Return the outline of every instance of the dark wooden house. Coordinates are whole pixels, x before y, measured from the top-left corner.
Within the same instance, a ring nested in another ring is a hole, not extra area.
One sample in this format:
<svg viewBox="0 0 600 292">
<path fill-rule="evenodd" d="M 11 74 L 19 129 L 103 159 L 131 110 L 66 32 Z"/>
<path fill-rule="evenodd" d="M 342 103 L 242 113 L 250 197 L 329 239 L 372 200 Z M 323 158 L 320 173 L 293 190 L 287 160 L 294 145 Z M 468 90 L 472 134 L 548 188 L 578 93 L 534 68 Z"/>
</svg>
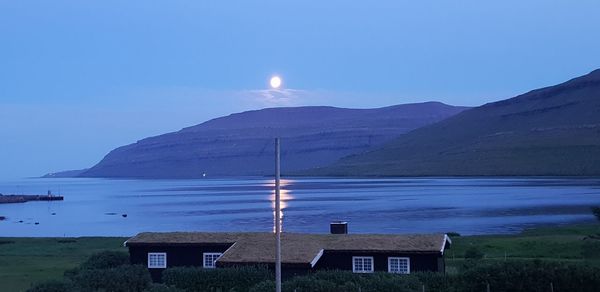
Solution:
<svg viewBox="0 0 600 292">
<path fill-rule="evenodd" d="M 450 238 L 444 234 L 400 235 L 340 234 L 312 234 L 282 233 L 282 268 L 284 276 L 289 276 L 306 273 L 310 271 L 331 269 L 352 271 L 356 273 L 371 273 L 376 271 L 405 274 L 417 271 L 445 272 L 444 252 L 451 244 Z M 169 232 L 171 233 L 141 233 L 124 242 L 129 249 L 131 263 L 147 265 L 154 281 L 160 281 L 162 271 L 166 268 L 178 266 L 196 266 L 208 269 L 249 265 L 264 265 L 273 267 L 275 260 L 275 234 L 268 233 Z"/>
</svg>

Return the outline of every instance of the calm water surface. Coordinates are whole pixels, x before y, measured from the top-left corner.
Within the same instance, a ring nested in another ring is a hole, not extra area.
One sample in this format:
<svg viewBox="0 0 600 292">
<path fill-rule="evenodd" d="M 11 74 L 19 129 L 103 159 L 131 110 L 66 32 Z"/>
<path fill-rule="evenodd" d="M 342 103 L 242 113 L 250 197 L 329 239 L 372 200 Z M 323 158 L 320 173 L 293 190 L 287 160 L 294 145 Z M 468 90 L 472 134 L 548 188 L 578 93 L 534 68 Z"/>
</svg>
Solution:
<svg viewBox="0 0 600 292">
<path fill-rule="evenodd" d="M 283 180 L 283 229 L 290 232 L 328 232 L 328 223 L 333 220 L 346 220 L 350 222 L 349 228 L 352 233 L 424 233 L 453 231 L 465 234 L 511 233 L 536 225 L 594 221 L 588 206 L 600 204 L 600 178 L 574 179 L 552 178 L 488 178 L 482 179 L 458 178 L 337 179 L 333 178 L 303 178 Z M 45 194 L 48 189 L 65 195 L 65 202 L 30 202 L 18 204 L 0 204 L 0 216 L 6 216 L 8 220 L 0 221 L 0 236 L 128 236 L 145 231 L 273 231 L 273 181 L 265 178 L 245 178 L 239 179 L 163 180 L 56 179 L 28 179 L 0 182 L 0 194 Z"/>
</svg>

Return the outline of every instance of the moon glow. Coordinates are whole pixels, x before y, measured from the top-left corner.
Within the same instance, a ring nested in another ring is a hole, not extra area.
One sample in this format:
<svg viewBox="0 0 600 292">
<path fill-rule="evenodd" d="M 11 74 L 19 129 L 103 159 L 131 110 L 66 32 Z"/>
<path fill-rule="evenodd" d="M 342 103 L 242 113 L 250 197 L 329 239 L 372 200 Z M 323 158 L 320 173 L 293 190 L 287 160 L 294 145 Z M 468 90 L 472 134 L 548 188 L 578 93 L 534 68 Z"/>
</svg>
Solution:
<svg viewBox="0 0 600 292">
<path fill-rule="evenodd" d="M 278 76 L 272 76 L 270 80 L 270 85 L 272 89 L 277 89 L 281 86 L 282 82 L 282 79 Z"/>
</svg>

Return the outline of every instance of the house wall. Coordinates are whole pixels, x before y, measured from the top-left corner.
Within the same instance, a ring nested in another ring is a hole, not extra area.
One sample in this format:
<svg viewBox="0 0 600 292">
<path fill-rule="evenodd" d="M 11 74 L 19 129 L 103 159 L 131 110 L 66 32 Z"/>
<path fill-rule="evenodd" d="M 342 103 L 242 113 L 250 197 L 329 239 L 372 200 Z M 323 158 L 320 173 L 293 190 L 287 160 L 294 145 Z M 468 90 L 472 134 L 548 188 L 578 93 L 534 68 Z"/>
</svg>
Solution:
<svg viewBox="0 0 600 292">
<path fill-rule="evenodd" d="M 439 256 L 441 257 L 438 257 L 438 270 L 436 271 L 440 272 L 445 273 L 445 258 L 443 256 Z"/>
<path fill-rule="evenodd" d="M 163 252 L 167 253 L 167 268 L 178 266 L 190 266 L 203 267 L 203 253 L 208 252 L 223 252 L 229 248 L 232 244 L 213 244 L 211 245 L 177 246 L 145 246 L 129 246 L 130 262 L 133 264 L 139 264 L 147 267 L 148 263 L 148 253 L 159 252 Z M 157 269 L 153 268 L 149 270 L 153 281 L 160 282 L 163 269 Z"/>
<path fill-rule="evenodd" d="M 314 270 L 343 270 L 352 271 L 352 256 L 372 256 L 374 259 L 374 271 L 379 272 L 388 272 L 388 257 L 406 257 L 410 258 L 410 272 L 422 271 L 445 272 L 445 264 L 443 256 L 439 253 L 409 253 L 373 252 L 330 251 L 326 250 L 312 270 L 309 265 L 282 265 L 282 273 L 285 279 L 297 275 L 302 275 Z M 151 245 L 129 246 L 130 260 L 132 264 L 139 264 L 147 267 L 148 253 L 157 252 L 163 252 L 167 253 L 167 268 L 178 266 L 190 266 L 203 267 L 203 253 L 208 252 L 224 252 L 233 244 L 211 244 L 209 245 L 177 245 L 173 246 L 159 245 Z M 163 269 L 154 269 L 149 269 L 153 281 L 160 283 Z M 238 266 L 240 264 L 233 264 L 217 262 L 217 268 Z M 243 265 L 262 265 L 259 263 L 246 263 Z M 274 270 L 273 264 L 267 266 Z"/>
<path fill-rule="evenodd" d="M 333 251 L 325 251 L 315 266 L 313 270 L 323 270 L 332 269 L 352 271 L 353 267 L 352 256 L 372 256 L 374 261 L 374 272 L 388 272 L 388 257 L 406 257 L 410 258 L 410 272 L 425 271 L 444 272 L 444 267 L 443 256 L 439 253 L 425 253 L 417 254 L 413 253 L 409 254 L 405 253 L 390 253 L 368 252 Z"/>
<path fill-rule="evenodd" d="M 290 264 L 282 263 L 282 278 L 285 279 L 308 274 L 311 270 L 310 264 Z M 250 262 L 241 264 L 240 263 L 217 262 L 217 268 L 231 268 L 243 266 L 255 266 L 255 267 L 259 266 L 268 268 L 274 272 L 275 270 L 275 265 L 272 263 L 268 264 L 262 263 L 252 263 Z"/>
</svg>

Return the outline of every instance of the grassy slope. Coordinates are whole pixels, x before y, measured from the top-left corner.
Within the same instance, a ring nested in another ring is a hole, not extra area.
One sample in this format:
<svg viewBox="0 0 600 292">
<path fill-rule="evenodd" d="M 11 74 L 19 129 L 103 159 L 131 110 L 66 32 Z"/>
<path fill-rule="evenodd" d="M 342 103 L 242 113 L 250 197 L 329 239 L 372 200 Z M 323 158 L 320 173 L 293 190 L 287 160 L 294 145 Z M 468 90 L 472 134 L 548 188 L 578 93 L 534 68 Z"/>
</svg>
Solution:
<svg viewBox="0 0 600 292">
<path fill-rule="evenodd" d="M 0 238 L 0 285 L 0 291 L 22 291 L 28 288 L 33 283 L 48 279 L 57 279 L 61 278 L 65 270 L 75 267 L 84 261 L 91 254 L 105 250 L 117 250 L 126 251 L 122 244 L 126 238 L 107 238 L 99 237 L 93 238 Z M 486 261 L 505 260 L 505 252 L 507 260 L 518 259 L 537 259 L 572 262 L 576 263 L 585 262 L 600 266 L 600 259 L 591 260 L 582 257 L 583 244 L 591 239 L 585 239 L 589 235 L 600 234 L 600 224 L 585 224 L 531 229 L 515 235 L 497 235 L 456 237 L 452 238 L 453 246 L 446 252 L 448 272 L 457 271 L 457 266 L 464 262 L 463 256 L 467 248 L 474 246 L 484 252 Z M 67 240 L 76 242 L 59 242 Z"/>
<path fill-rule="evenodd" d="M 106 250 L 116 250 L 127 251 L 122 245 L 126 238 L 88 237 L 80 238 L 0 238 L 0 291 L 24 291 L 33 283 L 49 279 L 61 279 L 65 270 L 76 267 L 88 258 L 93 253 Z"/>
<path fill-rule="evenodd" d="M 583 256 L 584 244 L 594 240 L 600 245 L 600 240 L 585 239 L 589 236 L 600 234 L 600 224 L 583 224 L 581 225 L 571 225 L 560 227 L 547 227 L 531 229 L 515 235 L 497 235 L 454 237 L 452 247 L 446 253 L 447 264 L 450 272 L 456 270 L 454 267 L 461 264 L 464 260 L 465 251 L 471 246 L 475 246 L 485 254 L 485 261 L 510 260 L 523 260 L 536 259 L 577 263 L 584 263 L 600 266 L 599 258 L 590 259 Z"/>
<path fill-rule="evenodd" d="M 428 176 L 553 175 L 600 175 L 600 69 L 589 74 L 558 85 L 533 91 L 510 99 L 488 104 L 465 111 L 440 122 L 411 131 L 375 150 L 355 155 L 348 156 L 329 166 L 302 172 L 306 175 L 373 176 Z"/>
</svg>

